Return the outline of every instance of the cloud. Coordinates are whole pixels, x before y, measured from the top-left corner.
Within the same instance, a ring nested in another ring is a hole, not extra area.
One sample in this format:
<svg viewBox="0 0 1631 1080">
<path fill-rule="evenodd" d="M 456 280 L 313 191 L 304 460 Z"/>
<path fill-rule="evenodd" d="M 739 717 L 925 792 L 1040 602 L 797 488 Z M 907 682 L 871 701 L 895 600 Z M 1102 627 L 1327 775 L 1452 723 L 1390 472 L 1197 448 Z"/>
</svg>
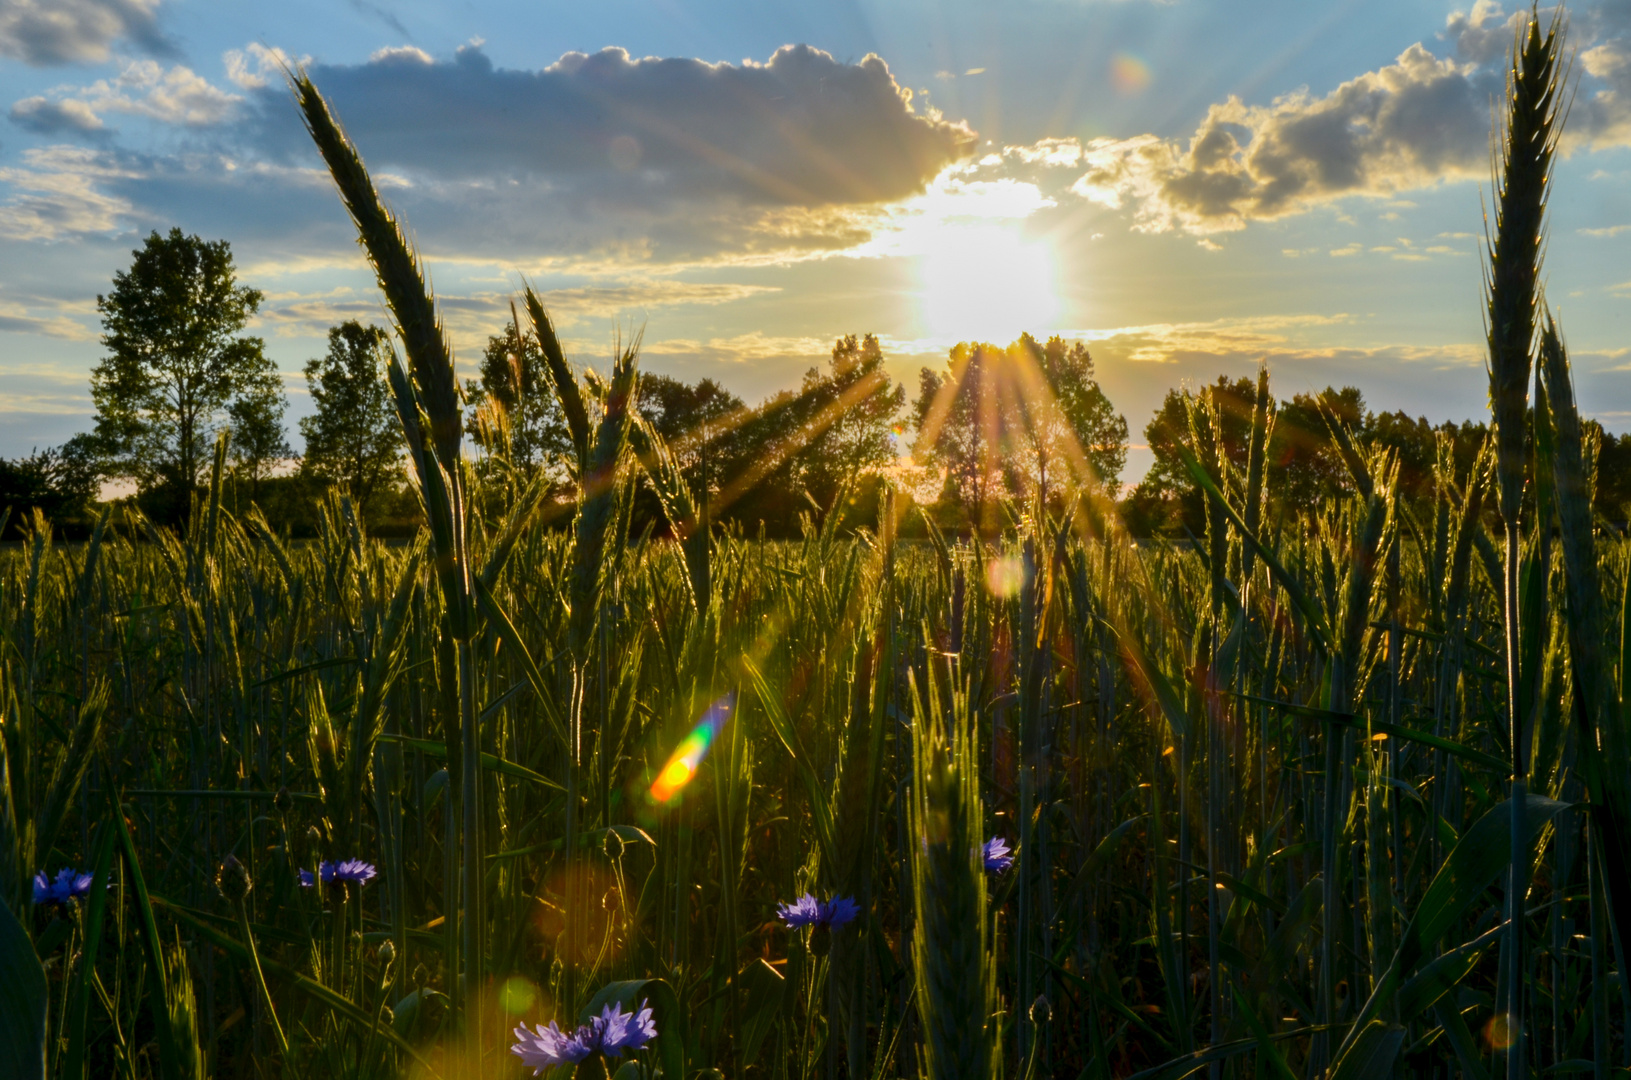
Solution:
<svg viewBox="0 0 1631 1080">
<path fill-rule="evenodd" d="M 270 81 L 283 70 L 310 63 L 309 56 L 296 61 L 280 48 L 269 48 L 259 43 L 250 43 L 244 50 L 227 50 L 222 57 L 228 79 L 241 88 L 247 90 L 261 89 L 268 86 Z"/>
<path fill-rule="evenodd" d="M 37 66 L 105 61 L 112 43 L 125 39 L 156 55 L 172 55 L 176 49 L 158 29 L 156 16 L 161 0 L 0 0 L 0 54 Z"/>
<path fill-rule="evenodd" d="M 10 112 L 12 121 L 38 133 L 105 134 L 103 115 L 109 112 L 141 117 L 177 127 L 202 128 L 216 125 L 232 117 L 242 97 L 218 88 L 185 66 L 177 65 L 167 69 L 154 60 L 127 63 L 116 78 L 99 80 L 84 87 L 60 87 L 50 92 L 50 97 L 38 96 L 19 101 Z M 233 61 L 228 61 L 229 75 L 249 76 L 248 67 L 240 60 L 235 73 Z"/>
<path fill-rule="evenodd" d="M 33 133 L 49 136 L 71 135 L 101 140 L 106 138 L 110 132 L 101 119 L 86 103 L 76 100 L 53 101 L 39 95 L 17 101 L 9 112 L 9 119 L 18 126 Z"/>
<path fill-rule="evenodd" d="M 414 48 L 385 49 L 363 64 L 308 68 L 369 163 L 376 180 L 428 256 L 552 273 L 783 263 L 852 250 L 868 239 L 891 205 L 922 191 L 950 164 L 967 156 L 974 133 L 918 107 L 875 55 L 849 64 L 806 46 L 784 46 L 763 63 L 713 64 L 691 59 L 634 59 L 621 50 L 568 54 L 542 71 L 498 70 L 473 43 L 440 61 Z M 129 63 L 117 78 L 52 92 L 13 110 L 19 121 L 88 138 L 113 115 L 134 115 L 192 130 L 185 152 L 141 154 L 105 148 L 101 159 L 78 159 L 76 191 L 103 196 L 100 214 L 35 215 L 34 236 L 59 236 L 80 226 L 101 229 L 120 206 L 141 229 L 170 219 L 269 243 L 271 260 L 356 259 L 346 218 L 275 69 L 289 57 L 252 45 L 222 57 L 233 92 L 215 87 L 188 68 Z M 13 177 L 14 189 L 34 173 L 24 168 Z"/>
<path fill-rule="evenodd" d="M 55 146 L 25 150 L 21 167 L 0 168 L 0 180 L 11 185 L 12 193 L 0 207 L 0 236 L 25 241 L 50 240 L 71 234 L 106 233 L 115 230 L 132 208 L 128 201 L 102 190 L 101 185 L 123 175 L 113 155 L 84 148 Z"/>
<path fill-rule="evenodd" d="M 809 46 L 784 46 L 763 63 L 713 64 L 686 58 L 633 58 L 623 49 L 567 54 L 542 71 L 496 69 L 478 45 L 466 45 L 449 61 L 435 61 L 417 48 L 383 50 L 361 66 L 317 66 L 309 70 L 370 162 L 438 181 L 542 181 L 594 193 L 596 200 L 652 206 L 682 200 L 717 201 L 723 197 L 762 207 L 812 207 L 883 202 L 913 194 L 971 145 L 970 130 L 913 110 L 912 97 L 876 55 L 850 65 Z M 259 91 L 259 121 L 252 137 L 273 153 L 309 155 L 306 137 L 281 87 Z"/>
<path fill-rule="evenodd" d="M 1175 141 L 1147 135 L 1125 140 L 1095 139 L 1084 148 L 1088 169 L 1074 185 L 1077 195 L 1113 208 L 1132 203 L 1136 228 L 1156 233 L 1177 229 L 1200 235 L 1238 230 L 1253 220 L 1271 220 L 1301 213 L 1324 203 L 1353 195 L 1384 196 L 1453 179 L 1483 175 L 1487 169 L 1489 76 L 1472 65 L 1435 57 L 1418 43 L 1403 52 L 1393 64 L 1353 79 L 1320 98 L 1301 91 L 1277 98 L 1268 106 L 1249 106 L 1236 97 L 1212 106 L 1185 149 Z"/>
</svg>

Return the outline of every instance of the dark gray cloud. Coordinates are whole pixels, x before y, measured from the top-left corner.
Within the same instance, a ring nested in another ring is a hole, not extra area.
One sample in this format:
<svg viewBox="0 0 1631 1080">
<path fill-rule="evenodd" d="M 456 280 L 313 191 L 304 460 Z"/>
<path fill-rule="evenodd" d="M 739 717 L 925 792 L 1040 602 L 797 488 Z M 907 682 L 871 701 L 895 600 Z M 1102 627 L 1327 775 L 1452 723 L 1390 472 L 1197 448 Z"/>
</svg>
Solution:
<svg viewBox="0 0 1631 1080">
<path fill-rule="evenodd" d="M 633 59 L 620 50 L 568 55 L 542 71 L 497 70 L 476 45 L 440 63 L 413 47 L 382 51 L 362 65 L 314 65 L 309 71 L 360 148 L 387 200 L 406 219 L 427 255 L 492 261 L 536 269 L 606 263 L 653 266 L 715 262 L 773 262 L 843 250 L 865 240 L 882 204 L 919 192 L 937 173 L 972 149 L 972 131 L 919 111 L 878 57 L 847 64 L 808 46 L 785 46 L 764 63 L 712 64 L 690 59 Z M 15 194 L 0 209 L 0 233 L 46 239 L 82 227 L 171 222 L 263 240 L 291 258 L 355 257 L 350 227 L 281 79 L 261 81 L 266 57 L 229 56 L 229 72 L 247 98 L 216 91 L 185 69 L 131 64 L 120 78 L 17 103 L 12 121 L 36 131 L 92 137 L 106 112 L 142 115 L 190 129 L 185 154 L 136 153 L 110 144 L 97 153 L 37 155 L 6 175 Z"/>
<path fill-rule="evenodd" d="M 111 44 L 122 39 L 156 55 L 175 55 L 175 47 L 158 28 L 157 11 L 162 0 L 0 0 L 0 54 L 39 66 L 106 60 Z"/>
<path fill-rule="evenodd" d="M 809 46 L 783 46 L 766 63 L 712 64 L 689 58 L 632 58 L 621 49 L 569 54 L 540 72 L 496 69 L 478 46 L 466 46 L 451 61 L 433 61 L 416 49 L 390 50 L 358 66 L 313 66 L 309 73 L 335 108 L 372 167 L 394 169 L 435 181 L 541 179 L 558 188 L 580 186 L 606 201 L 626 200 L 647 208 L 675 200 L 731 198 L 751 205 L 804 207 L 881 202 L 912 194 L 969 147 L 971 131 L 913 110 L 910 96 L 876 55 L 850 65 Z M 258 150 L 291 159 L 309 158 L 309 144 L 281 87 L 259 91 L 259 109 L 247 136 Z"/>
</svg>

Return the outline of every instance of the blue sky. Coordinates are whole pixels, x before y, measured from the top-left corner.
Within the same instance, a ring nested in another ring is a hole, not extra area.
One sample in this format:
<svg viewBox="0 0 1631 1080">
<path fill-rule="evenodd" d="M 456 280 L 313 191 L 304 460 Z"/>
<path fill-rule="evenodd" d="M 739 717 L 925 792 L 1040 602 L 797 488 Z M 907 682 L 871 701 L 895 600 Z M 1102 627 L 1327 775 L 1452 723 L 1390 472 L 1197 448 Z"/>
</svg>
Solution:
<svg viewBox="0 0 1631 1080">
<path fill-rule="evenodd" d="M 1089 340 L 1105 389 L 1138 434 L 1167 387 L 1270 364 L 1281 397 L 1335 383 L 1361 386 L 1372 406 L 1454 420 L 1483 414 L 1478 253 L 1492 95 L 1498 96 L 1511 15 L 1494 4 L 1020 0 L 1004 3 L 394 3 L 250 4 L 178 0 L 0 0 L 0 437 L 4 457 L 56 443 L 91 424 L 86 377 L 100 355 L 95 300 L 149 230 L 172 227 L 232 242 L 242 279 L 268 296 L 256 327 L 288 379 L 293 419 L 307 408 L 299 368 L 341 318 L 386 321 L 342 210 L 300 129 L 277 60 L 307 64 L 423 249 L 466 372 L 524 276 L 545 292 L 576 361 L 604 367 L 617 334 L 644 330 L 646 367 L 690 378 L 715 376 L 750 401 L 795 382 L 842 334 L 875 332 L 908 387 L 957 340 L 1057 334 Z M 1546 281 L 1574 353 L 1582 405 L 1616 431 L 1631 428 L 1631 1 L 1570 7 L 1577 93 L 1554 195 Z M 1135 451 L 1127 480 L 1149 460 Z"/>
</svg>

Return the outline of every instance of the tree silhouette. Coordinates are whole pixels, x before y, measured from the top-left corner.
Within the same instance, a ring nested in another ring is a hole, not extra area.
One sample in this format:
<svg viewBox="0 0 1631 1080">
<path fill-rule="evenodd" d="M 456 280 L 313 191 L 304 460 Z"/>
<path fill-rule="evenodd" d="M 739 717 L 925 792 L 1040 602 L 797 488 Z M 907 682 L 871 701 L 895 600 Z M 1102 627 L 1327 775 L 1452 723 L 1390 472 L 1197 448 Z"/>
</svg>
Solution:
<svg viewBox="0 0 1631 1080">
<path fill-rule="evenodd" d="M 215 432 L 232 402 L 246 394 L 254 395 L 273 367 L 264 354 L 262 339 L 239 335 L 263 297 L 258 290 L 237 285 L 230 245 L 225 241 L 206 241 L 173 228 L 166 237 L 154 231 L 134 254 L 129 270 L 115 273 L 111 292 L 97 298 L 109 355 L 94 368 L 91 381 L 98 439 L 109 449 L 109 474 L 132 478 L 143 493 L 165 493 L 155 503 L 166 518 L 183 515 L 202 468 L 209 459 Z"/>
<path fill-rule="evenodd" d="M 384 374 L 390 343 L 386 331 L 351 320 L 329 329 L 327 355 L 308 361 L 303 370 L 317 411 L 299 422 L 307 446 L 301 469 L 310 475 L 334 484 L 350 495 L 361 512 L 401 474 L 403 442 L 398 417 Z"/>
</svg>

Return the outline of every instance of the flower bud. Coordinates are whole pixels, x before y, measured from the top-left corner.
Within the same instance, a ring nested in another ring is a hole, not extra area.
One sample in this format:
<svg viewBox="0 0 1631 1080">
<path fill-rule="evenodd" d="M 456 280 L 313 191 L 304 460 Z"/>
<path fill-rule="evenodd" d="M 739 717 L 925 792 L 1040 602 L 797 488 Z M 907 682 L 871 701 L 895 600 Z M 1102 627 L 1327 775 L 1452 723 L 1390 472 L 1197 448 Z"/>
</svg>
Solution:
<svg viewBox="0 0 1631 1080">
<path fill-rule="evenodd" d="M 1045 995 L 1039 994 L 1030 1006 L 1029 1015 L 1031 1023 L 1038 1027 L 1044 1026 L 1051 1022 L 1051 1006 Z"/>
<path fill-rule="evenodd" d="M 216 885 L 225 899 L 234 904 L 241 903 L 252 888 L 252 881 L 246 868 L 232 855 L 228 854 L 220 865 L 215 880 Z"/>
<path fill-rule="evenodd" d="M 293 801 L 292 796 L 287 786 L 281 786 L 274 796 L 273 805 L 277 813 L 287 815 L 293 808 Z"/>
<path fill-rule="evenodd" d="M 623 840 L 616 832 L 609 829 L 606 833 L 603 844 L 606 857 L 613 862 L 620 860 L 623 855 L 625 846 Z"/>
<path fill-rule="evenodd" d="M 394 962 L 396 952 L 395 947 L 392 941 L 388 939 L 379 946 L 378 952 L 378 956 L 382 964 L 388 967 Z"/>
</svg>

